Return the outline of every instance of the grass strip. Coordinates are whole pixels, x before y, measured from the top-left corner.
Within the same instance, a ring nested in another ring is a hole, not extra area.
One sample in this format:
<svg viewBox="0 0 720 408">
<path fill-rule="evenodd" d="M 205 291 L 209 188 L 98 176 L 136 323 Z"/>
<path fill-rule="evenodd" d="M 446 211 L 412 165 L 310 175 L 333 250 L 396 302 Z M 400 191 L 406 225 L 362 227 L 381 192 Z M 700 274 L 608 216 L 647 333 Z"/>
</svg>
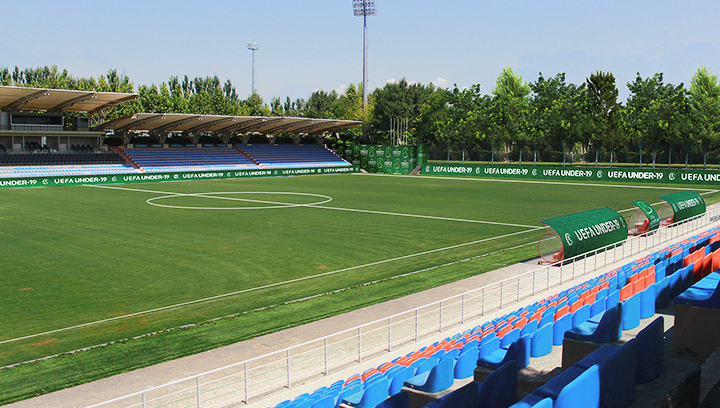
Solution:
<svg viewBox="0 0 720 408">
<path fill-rule="evenodd" d="M 432 288 L 510 265 L 535 256 L 536 248 L 530 245 L 428 270 L 407 276 L 383 280 L 370 285 L 358 285 L 344 290 L 226 318 L 144 337 L 116 342 L 106 346 L 60 356 L 0 370 L 0 404 L 7 404 L 40 395 L 201 352 L 266 334 L 297 326 Z"/>
</svg>

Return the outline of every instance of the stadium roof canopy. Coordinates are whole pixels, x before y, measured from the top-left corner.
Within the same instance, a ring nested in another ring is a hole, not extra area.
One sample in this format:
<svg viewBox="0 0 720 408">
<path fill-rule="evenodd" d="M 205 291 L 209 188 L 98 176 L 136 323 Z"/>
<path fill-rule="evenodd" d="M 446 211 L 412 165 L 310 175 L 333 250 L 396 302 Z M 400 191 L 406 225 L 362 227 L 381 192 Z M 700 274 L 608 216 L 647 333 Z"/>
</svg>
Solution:
<svg viewBox="0 0 720 408">
<path fill-rule="evenodd" d="M 334 131 L 341 128 L 359 126 L 362 122 L 356 121 L 291 117 L 236 116 L 163 113 L 139 113 L 115 119 L 101 124 L 97 127 L 108 131 L 112 130 L 116 132 L 137 131 L 175 132 L 202 133 L 206 132 L 225 133 L 296 134 L 306 134 L 311 135 Z"/>
<path fill-rule="evenodd" d="M 126 101 L 136 99 L 139 95 L 131 93 L 120 93 L 38 88 L 6 86 L 0 86 L 0 111 L 44 111 L 50 113 L 73 112 L 82 112 L 92 114 Z"/>
</svg>

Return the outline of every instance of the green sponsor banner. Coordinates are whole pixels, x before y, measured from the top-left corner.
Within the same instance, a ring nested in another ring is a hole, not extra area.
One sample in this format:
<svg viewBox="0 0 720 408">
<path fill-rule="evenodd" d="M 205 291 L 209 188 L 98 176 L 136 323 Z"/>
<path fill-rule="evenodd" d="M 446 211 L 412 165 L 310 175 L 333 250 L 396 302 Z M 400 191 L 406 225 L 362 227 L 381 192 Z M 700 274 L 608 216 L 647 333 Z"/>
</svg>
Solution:
<svg viewBox="0 0 720 408">
<path fill-rule="evenodd" d="M 446 175 L 509 178 L 591 181 L 632 182 L 645 182 L 675 184 L 715 184 L 720 185 L 720 171 L 668 169 L 599 168 L 589 167 L 534 166 L 469 164 L 423 164 L 421 173 L 431 175 Z"/>
<path fill-rule="evenodd" d="M 616 211 L 606 207 L 599 209 L 543 220 L 540 222 L 546 224 L 549 233 L 555 235 L 563 242 L 563 260 L 600 248 L 626 240 L 628 235 L 627 225 L 623 217 Z"/>
<path fill-rule="evenodd" d="M 673 222 L 677 222 L 703 214 L 706 212 L 706 204 L 703 198 L 697 193 L 693 191 L 684 191 L 676 193 L 660 196 L 659 198 L 666 202 L 672 209 L 674 214 L 673 218 Z"/>
<path fill-rule="evenodd" d="M 366 171 L 372 173 L 397 174 L 408 175 L 416 166 L 420 159 L 421 153 L 426 151 L 425 146 L 412 146 L 404 145 L 400 146 L 384 145 L 361 145 L 353 144 L 351 145 L 345 145 L 342 149 L 344 154 L 343 158 Z M 342 148 L 338 147 L 338 153 Z"/>
<path fill-rule="evenodd" d="M 648 203 L 642 200 L 638 200 L 630 203 L 632 205 L 638 208 L 644 213 L 647 218 L 649 223 L 648 228 L 648 232 L 656 230 L 659 227 L 660 221 L 659 217 L 655 209 Z"/>
<path fill-rule="evenodd" d="M 424 145 L 418 145 L 417 148 L 417 164 L 421 166 L 423 166 L 427 165 L 427 147 Z"/>
<path fill-rule="evenodd" d="M 361 170 L 356 166 L 344 166 L 341 167 L 301 168 L 278 169 L 234 170 L 195 172 L 161 173 L 139 173 L 112 175 L 73 176 L 19 178 L 0 178 L 0 188 L 43 187 L 51 187 L 92 184 L 115 184 L 170 181 L 180 181 L 210 179 L 223 179 L 288 176 L 305 175 L 356 173 Z"/>
</svg>

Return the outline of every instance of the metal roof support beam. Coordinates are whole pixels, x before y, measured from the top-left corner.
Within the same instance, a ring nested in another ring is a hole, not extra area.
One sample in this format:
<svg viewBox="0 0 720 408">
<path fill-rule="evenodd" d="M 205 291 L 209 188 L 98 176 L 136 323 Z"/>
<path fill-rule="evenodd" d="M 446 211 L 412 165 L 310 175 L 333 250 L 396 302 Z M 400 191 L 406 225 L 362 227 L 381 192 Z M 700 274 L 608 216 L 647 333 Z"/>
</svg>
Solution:
<svg viewBox="0 0 720 408">
<path fill-rule="evenodd" d="M 335 122 L 312 123 L 308 125 L 299 128 L 295 130 L 299 133 L 305 133 L 310 134 L 317 133 L 313 130 L 328 128 L 326 127 L 336 128 L 341 126 L 340 122 L 335 121 Z M 349 124 L 343 127 L 351 126 L 353 124 Z"/>
<path fill-rule="evenodd" d="M 232 125 L 227 127 L 215 130 L 218 132 L 232 132 L 241 133 L 254 128 L 256 124 L 267 123 L 271 123 L 286 120 L 286 118 L 282 117 L 276 117 L 272 118 L 264 117 L 260 117 L 257 119 L 246 121 L 236 125 Z M 267 132 L 260 132 L 263 133 L 269 133 Z"/>
<path fill-rule="evenodd" d="M 237 117 L 229 117 L 207 122 L 188 129 L 185 131 L 190 133 L 195 132 L 204 132 L 208 129 L 217 125 L 228 122 L 237 122 Z M 223 131 L 224 133 L 224 128 Z M 219 132 L 221 131 L 216 131 Z"/>
<path fill-rule="evenodd" d="M 66 109 L 78 103 L 91 99 L 97 99 L 97 93 L 93 91 L 93 93 L 82 95 L 64 102 L 57 105 L 51 108 L 49 108 L 47 112 L 52 113 L 62 112 Z"/>
<path fill-rule="evenodd" d="M 30 101 L 44 96 L 48 96 L 50 93 L 50 89 L 43 89 L 36 92 L 30 94 L 18 99 L 12 103 L 6 106 L 4 110 L 7 111 L 15 111 L 19 110 L 26 104 Z"/>
<path fill-rule="evenodd" d="M 145 124 L 156 120 L 165 118 L 165 114 L 159 114 L 157 115 L 151 116 L 131 123 L 125 126 L 116 129 L 116 131 L 125 131 L 133 129 L 138 129 Z"/>
<path fill-rule="evenodd" d="M 133 95 L 125 98 L 119 99 L 108 103 L 104 105 L 100 106 L 93 110 L 86 112 L 91 115 L 92 115 L 100 112 L 104 110 L 125 102 L 138 99 L 138 95 Z"/>
<path fill-rule="evenodd" d="M 166 124 L 155 129 L 158 131 L 164 132 L 176 127 L 192 121 L 203 121 L 203 115 L 193 116 L 188 118 L 184 118 L 179 120 L 173 121 Z M 186 130 L 189 132 L 191 130 Z"/>
</svg>

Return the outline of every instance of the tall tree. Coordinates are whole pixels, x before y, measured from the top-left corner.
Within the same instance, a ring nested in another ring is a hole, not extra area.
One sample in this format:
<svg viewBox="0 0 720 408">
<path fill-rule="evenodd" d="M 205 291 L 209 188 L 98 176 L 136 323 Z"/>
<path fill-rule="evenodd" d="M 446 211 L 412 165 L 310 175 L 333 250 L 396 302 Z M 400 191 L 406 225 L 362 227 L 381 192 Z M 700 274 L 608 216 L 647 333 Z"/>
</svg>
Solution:
<svg viewBox="0 0 720 408">
<path fill-rule="evenodd" d="M 505 160 L 509 163 L 509 153 L 513 144 L 518 143 L 521 147 L 525 142 L 527 122 L 527 116 L 529 112 L 529 96 L 531 89 L 518 73 L 514 72 L 510 67 L 505 67 L 497 78 L 495 87 L 492 92 L 493 98 L 493 104 L 492 115 L 494 124 L 493 128 L 496 139 L 505 146 Z"/>
<path fill-rule="evenodd" d="M 622 135 L 619 131 L 619 112 L 622 106 L 617 102 L 618 94 L 618 90 L 615 84 L 615 76 L 611 73 L 596 72 L 589 77 L 586 82 L 591 105 L 600 130 L 599 140 L 611 150 L 610 165 L 613 163 L 615 147 L 622 142 Z"/>
<path fill-rule="evenodd" d="M 440 127 L 445 122 L 448 115 L 448 102 L 450 95 L 450 91 L 439 87 L 435 92 L 433 92 L 423 104 L 420 109 L 419 114 L 411 123 L 409 131 L 409 139 L 414 143 L 427 143 L 437 139 L 440 131 Z"/>
<path fill-rule="evenodd" d="M 707 154 L 710 148 L 718 146 L 720 139 L 720 84 L 717 77 L 704 67 L 700 67 L 693 76 L 690 83 L 689 94 L 690 104 L 692 111 L 693 123 L 696 129 L 695 133 L 698 137 L 702 146 L 704 155 L 704 168 L 706 168 L 707 162 Z"/>
<path fill-rule="evenodd" d="M 622 116 L 621 126 L 629 140 L 633 140 L 638 147 L 640 165 L 642 165 L 642 152 L 644 146 L 652 149 L 652 164 L 654 169 L 656 162 L 657 150 L 661 145 L 679 143 L 688 111 L 686 92 L 682 83 L 678 86 L 663 83 L 663 73 L 657 73 L 653 76 L 643 79 L 638 72 L 635 82 L 626 84 L 631 93 Z"/>
<path fill-rule="evenodd" d="M 529 122 L 530 134 L 535 145 L 542 141 L 552 145 L 561 145 L 563 152 L 563 165 L 565 162 L 565 152 L 577 143 L 581 143 L 584 163 L 585 154 L 592 139 L 592 126 L 589 101 L 584 85 L 565 84 L 565 73 L 558 74 L 553 78 L 545 79 L 540 72 L 539 80 L 530 84 L 533 94 L 530 105 L 532 114 Z"/>
<path fill-rule="evenodd" d="M 463 163 L 466 156 L 467 145 L 473 145 L 483 140 L 485 135 L 485 126 L 484 121 L 486 117 L 483 112 L 487 107 L 489 98 L 480 94 L 480 85 L 474 85 L 467 89 L 459 90 L 456 84 L 453 91 L 446 93 L 447 108 L 442 116 L 438 116 L 437 130 L 438 139 L 448 144 L 448 153 L 450 144 L 459 144 L 462 149 Z"/>
<path fill-rule="evenodd" d="M 391 119 L 408 119 L 408 123 L 412 123 L 420 114 L 420 109 L 430 96 L 436 89 L 432 84 L 424 85 L 417 83 L 410 84 L 404 78 L 396 83 L 387 83 L 383 88 L 379 88 L 372 92 L 370 96 L 372 107 L 372 115 L 368 118 L 370 122 L 370 129 L 371 137 L 377 142 L 386 142 L 390 140 Z"/>
<path fill-rule="evenodd" d="M 338 95 L 336 91 L 327 92 L 322 90 L 318 90 L 313 92 L 307 102 L 305 114 L 307 117 L 318 118 L 334 118 L 333 106 L 338 99 Z"/>
</svg>

